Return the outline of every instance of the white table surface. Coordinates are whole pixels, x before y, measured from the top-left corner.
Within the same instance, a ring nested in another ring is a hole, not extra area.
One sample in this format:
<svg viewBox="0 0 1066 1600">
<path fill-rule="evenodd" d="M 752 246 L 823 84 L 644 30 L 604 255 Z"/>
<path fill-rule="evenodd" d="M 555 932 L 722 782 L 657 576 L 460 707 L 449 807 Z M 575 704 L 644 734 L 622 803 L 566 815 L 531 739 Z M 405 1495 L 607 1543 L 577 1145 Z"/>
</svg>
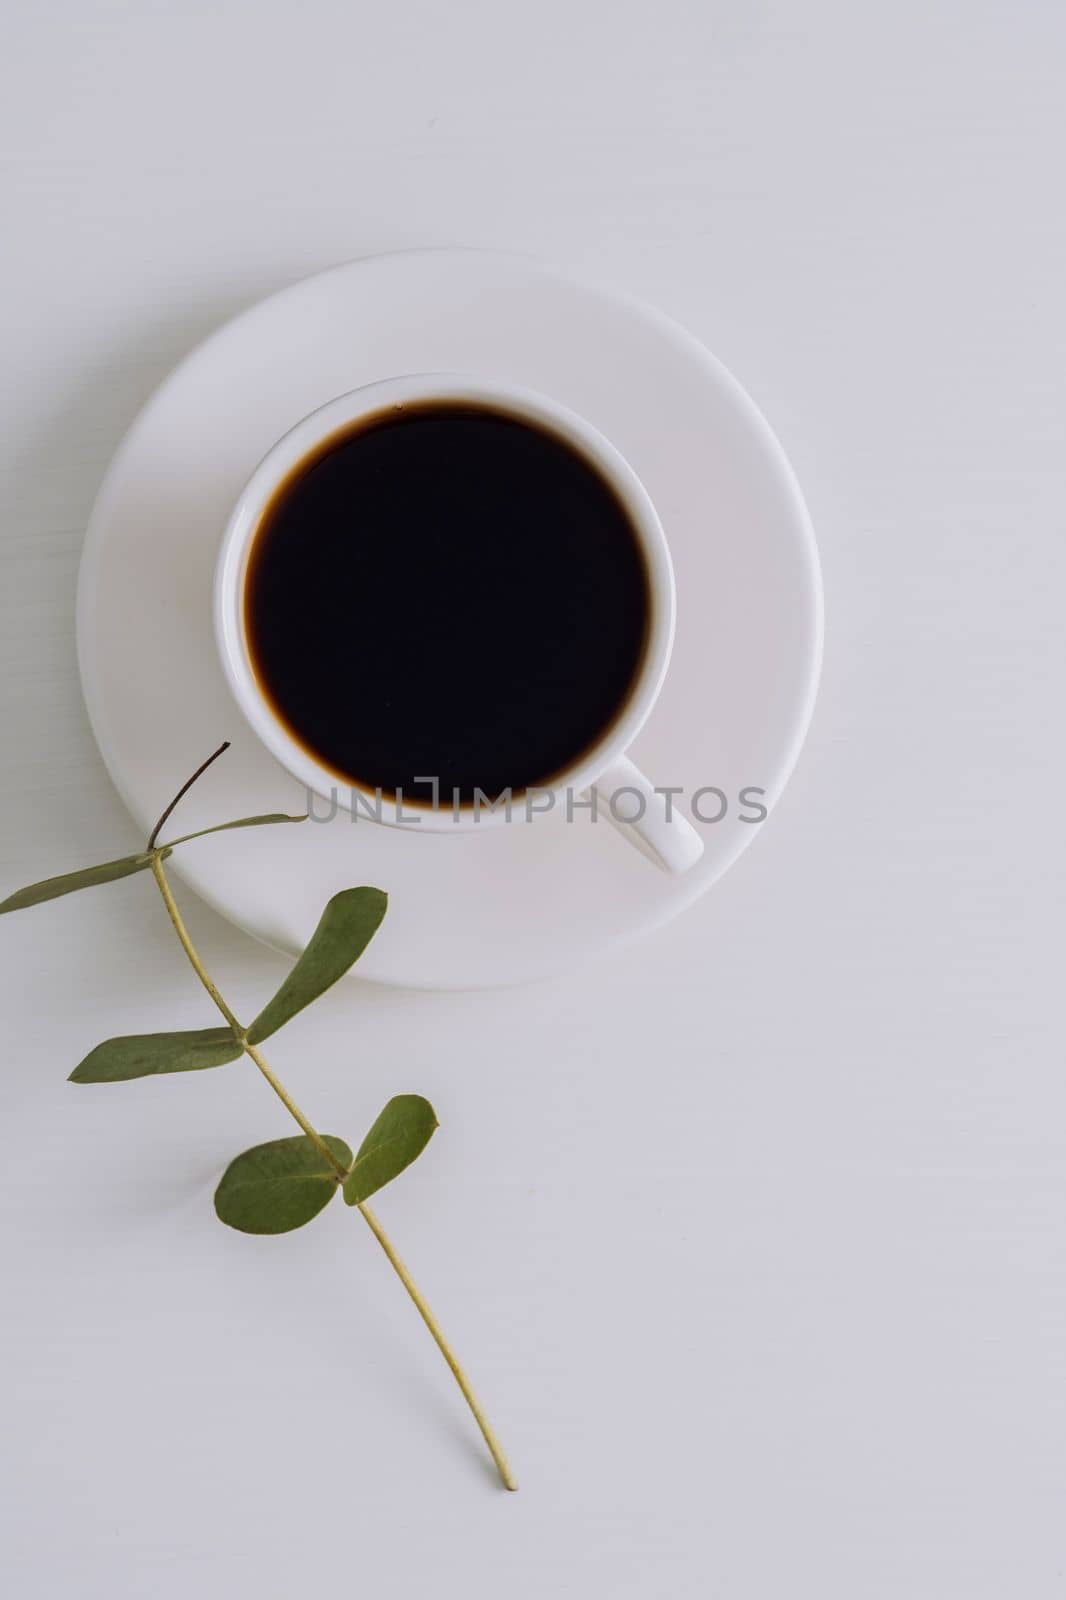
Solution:
<svg viewBox="0 0 1066 1600">
<path fill-rule="evenodd" d="M 577 977 L 518 992 L 440 996 L 344 986 L 311 1012 L 275 1062 L 323 1125 L 348 1126 L 400 1087 L 430 1094 L 445 1124 L 430 1152 L 378 1207 L 464 1357 L 513 1456 L 522 1491 L 498 1493 L 452 1383 L 366 1231 L 338 1206 L 307 1233 L 255 1242 L 218 1226 L 209 1199 L 220 1168 L 244 1146 L 288 1129 L 250 1067 L 89 1092 L 64 1082 L 85 1049 L 110 1033 L 210 1020 L 146 882 L 116 886 L 0 922 L 4 987 L 0 1571 L 19 1599 L 286 1600 L 309 1593 L 754 1600 L 1058 1600 L 1066 1582 L 1066 1093 L 1062 1047 L 1064 491 L 1066 444 L 1065 12 L 1050 0 L 856 6 L 843 0 L 541 4 L 57 0 L 9 12 L 1 83 L 3 442 L 0 878 L 5 888 L 137 846 L 91 741 L 76 676 L 71 619 L 78 554 L 93 493 L 124 428 L 164 373 L 203 334 L 265 292 L 335 261 L 387 247 L 460 243 L 527 250 L 647 296 L 692 327 L 745 382 L 779 431 L 805 487 L 825 561 L 829 631 L 821 704 L 797 777 L 756 846 L 704 902 L 668 930 Z M 252 1000 L 280 980 L 285 965 L 183 896 L 193 930 L 226 992 Z"/>
</svg>

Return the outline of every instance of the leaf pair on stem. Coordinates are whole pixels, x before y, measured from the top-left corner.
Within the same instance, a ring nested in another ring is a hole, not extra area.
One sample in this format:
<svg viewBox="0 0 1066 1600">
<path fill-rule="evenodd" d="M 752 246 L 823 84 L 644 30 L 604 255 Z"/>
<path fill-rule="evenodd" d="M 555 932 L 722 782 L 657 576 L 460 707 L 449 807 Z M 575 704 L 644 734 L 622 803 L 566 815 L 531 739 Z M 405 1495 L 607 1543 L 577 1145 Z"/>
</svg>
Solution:
<svg viewBox="0 0 1066 1600">
<path fill-rule="evenodd" d="M 228 1167 L 215 1193 L 215 1209 L 221 1220 L 242 1231 L 254 1233 L 282 1233 L 303 1225 L 328 1205 L 340 1182 L 345 1201 L 350 1205 L 362 1204 L 418 1157 L 438 1124 L 429 1103 L 418 1095 L 403 1095 L 392 1098 L 374 1123 L 355 1156 L 343 1139 L 324 1135 L 324 1142 L 348 1174 L 341 1183 L 336 1169 L 306 1137 L 283 1139 L 256 1146 L 236 1158 Z"/>
</svg>

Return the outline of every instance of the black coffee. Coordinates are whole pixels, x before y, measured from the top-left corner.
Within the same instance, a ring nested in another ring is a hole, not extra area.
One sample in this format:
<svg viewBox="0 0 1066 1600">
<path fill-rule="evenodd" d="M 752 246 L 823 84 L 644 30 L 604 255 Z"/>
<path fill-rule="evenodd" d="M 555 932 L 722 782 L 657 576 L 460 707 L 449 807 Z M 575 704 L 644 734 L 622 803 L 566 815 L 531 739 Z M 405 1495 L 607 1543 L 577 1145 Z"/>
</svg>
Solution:
<svg viewBox="0 0 1066 1600">
<path fill-rule="evenodd" d="M 631 523 L 611 488 L 583 458 L 552 434 L 487 409 L 441 402 L 378 415 L 333 438 L 295 469 L 266 510 L 253 544 L 245 590 L 245 625 L 255 672 L 276 713 L 298 741 L 342 782 L 424 803 L 433 799 L 429 778 L 437 777 L 444 805 L 457 789 L 463 801 L 544 785 L 599 740 L 625 704 L 643 658 L 649 614 L 649 578 Z"/>
</svg>

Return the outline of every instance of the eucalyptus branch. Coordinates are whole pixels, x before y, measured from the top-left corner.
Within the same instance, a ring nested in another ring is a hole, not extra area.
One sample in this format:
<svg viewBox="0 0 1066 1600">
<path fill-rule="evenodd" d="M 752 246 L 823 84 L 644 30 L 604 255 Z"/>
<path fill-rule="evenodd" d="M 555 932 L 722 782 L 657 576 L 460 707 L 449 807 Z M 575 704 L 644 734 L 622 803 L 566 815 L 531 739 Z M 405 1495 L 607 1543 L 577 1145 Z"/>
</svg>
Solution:
<svg viewBox="0 0 1066 1600">
<path fill-rule="evenodd" d="M 287 1110 L 342 1182 L 349 1176 L 349 1168 L 336 1155 L 293 1100 L 255 1046 L 249 1043 L 246 1034 L 208 974 L 193 944 L 173 896 L 159 853 L 154 853 L 151 868 L 176 933 L 197 976 L 215 1004 L 243 1044 L 244 1051 L 252 1060 Z M 376 1216 L 364 1202 L 357 1206 L 424 1321 L 454 1377 L 482 1434 L 506 1488 L 514 1491 L 517 1486 L 503 1450 L 474 1393 L 465 1372 L 443 1334 L 435 1318 Z"/>
<path fill-rule="evenodd" d="M 69 1076 L 77 1083 L 98 1083 L 216 1067 L 247 1054 L 301 1130 L 302 1136 L 253 1147 L 230 1163 L 215 1193 L 215 1210 L 222 1221 L 243 1232 L 274 1234 L 311 1222 L 340 1189 L 346 1203 L 358 1209 L 426 1325 L 456 1381 L 507 1489 L 518 1487 L 499 1442 L 440 1327 L 367 1200 L 417 1158 L 438 1126 L 434 1110 L 420 1095 L 398 1095 L 387 1103 L 354 1156 L 343 1140 L 320 1133 L 295 1102 L 262 1055 L 259 1045 L 333 984 L 360 957 L 384 917 L 388 899 L 372 887 L 345 890 L 330 899 L 312 939 L 279 990 L 247 1028 L 240 1023 L 205 968 L 179 911 L 163 864 L 177 846 L 207 834 L 236 828 L 306 820 L 277 814 L 244 818 L 158 845 L 159 834 L 183 796 L 229 745 L 227 740 L 192 774 L 162 813 L 142 853 L 29 886 L 0 903 L 0 913 L 17 910 L 81 889 L 151 870 L 176 934 L 194 971 L 227 1025 L 223 1028 L 119 1037 L 95 1047 Z"/>
</svg>

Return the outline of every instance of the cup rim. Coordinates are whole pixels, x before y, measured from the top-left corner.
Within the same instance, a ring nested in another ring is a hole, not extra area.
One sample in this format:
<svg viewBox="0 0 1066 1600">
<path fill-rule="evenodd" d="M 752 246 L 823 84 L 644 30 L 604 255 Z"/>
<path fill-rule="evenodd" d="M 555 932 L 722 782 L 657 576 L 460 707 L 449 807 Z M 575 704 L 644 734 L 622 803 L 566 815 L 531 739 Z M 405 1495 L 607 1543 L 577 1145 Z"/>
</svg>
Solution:
<svg viewBox="0 0 1066 1600">
<path fill-rule="evenodd" d="M 639 539 L 651 590 L 650 616 L 643 660 L 627 699 L 597 742 L 543 785 L 515 792 L 555 795 L 586 790 L 637 735 L 657 699 L 669 663 L 675 628 L 675 583 L 671 558 L 660 519 L 644 486 L 621 452 L 597 429 L 572 409 L 525 385 L 453 372 L 428 372 L 380 380 L 343 393 L 302 417 L 261 458 L 238 496 L 223 533 L 214 581 L 214 617 L 216 641 L 227 685 L 246 721 L 278 762 L 310 792 L 351 809 L 344 796 L 351 793 L 373 796 L 374 792 L 319 760 L 288 731 L 269 703 L 254 668 L 244 625 L 243 593 L 250 553 L 264 513 L 277 491 L 301 461 L 364 418 L 436 401 L 462 401 L 486 406 L 555 434 L 592 465 L 618 496 Z M 416 813 L 427 830 L 449 831 L 505 821 L 502 811 L 444 805 L 438 812 L 404 795 L 402 805 L 410 820 Z"/>
</svg>

